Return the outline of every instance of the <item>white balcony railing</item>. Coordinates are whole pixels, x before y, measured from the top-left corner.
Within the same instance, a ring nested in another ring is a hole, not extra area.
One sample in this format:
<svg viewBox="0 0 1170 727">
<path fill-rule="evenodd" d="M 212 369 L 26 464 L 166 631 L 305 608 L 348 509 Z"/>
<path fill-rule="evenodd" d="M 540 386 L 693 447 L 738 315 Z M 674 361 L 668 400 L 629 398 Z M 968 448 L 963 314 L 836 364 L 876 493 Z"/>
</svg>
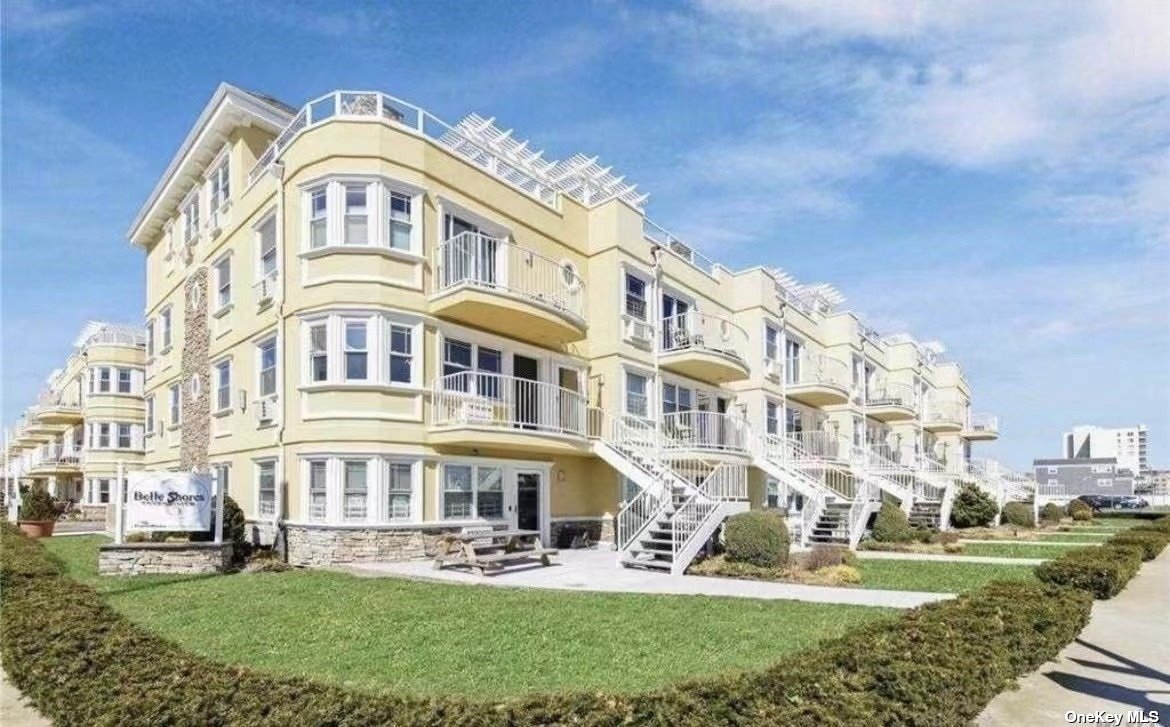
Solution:
<svg viewBox="0 0 1170 727">
<path fill-rule="evenodd" d="M 871 406 L 897 406 L 913 408 L 915 400 L 915 394 L 912 386 L 901 382 L 878 381 L 868 385 L 866 393 L 866 405 Z"/>
<path fill-rule="evenodd" d="M 999 417 L 987 414 L 974 413 L 970 415 L 969 427 L 970 431 L 996 433 L 999 431 Z"/>
<path fill-rule="evenodd" d="M 253 284 L 254 297 L 258 306 L 263 306 L 269 304 L 274 300 L 279 279 L 279 270 L 273 269 L 264 275 Z"/>
<path fill-rule="evenodd" d="M 664 318 L 661 323 L 661 341 L 663 354 L 687 350 L 704 350 L 728 356 L 742 362 L 747 348 L 747 336 L 746 331 L 728 319 L 715 315 L 691 311 L 682 314 Z"/>
<path fill-rule="evenodd" d="M 58 445 L 54 445 L 46 448 L 38 454 L 37 465 L 42 466 L 80 465 L 81 461 L 81 452 L 72 448 Z"/>
<path fill-rule="evenodd" d="M 664 415 L 662 420 L 663 448 L 669 450 L 685 450 L 747 454 L 748 449 L 748 427 L 741 418 L 726 414 L 701 411 L 686 411 Z"/>
<path fill-rule="evenodd" d="M 938 402 L 928 401 L 923 419 L 924 423 L 955 424 L 961 426 L 966 419 L 965 408 L 957 402 Z"/>
<path fill-rule="evenodd" d="M 492 237 L 476 232 L 462 232 L 439 245 L 436 252 L 436 293 L 464 287 L 470 287 L 504 294 L 538 304 L 583 322 L 585 318 L 585 285 L 580 275 L 572 266 L 519 246 L 506 239 Z"/>
<path fill-rule="evenodd" d="M 432 427 L 468 426 L 545 432 L 583 437 L 587 435 L 587 398 L 580 393 L 551 384 L 500 374 L 468 371 L 450 374 L 434 381 L 432 396 Z"/>
<path fill-rule="evenodd" d="M 827 385 L 847 391 L 852 389 L 852 379 L 848 365 L 844 362 L 824 354 L 804 354 L 794 357 L 787 357 L 785 364 L 785 381 L 788 386 Z"/>
<path fill-rule="evenodd" d="M 790 432 L 785 439 L 788 450 L 788 456 L 798 461 L 803 460 L 829 460 L 842 461 L 848 458 L 849 444 L 839 435 L 835 433 L 822 431 L 808 431 L 804 432 Z"/>
</svg>

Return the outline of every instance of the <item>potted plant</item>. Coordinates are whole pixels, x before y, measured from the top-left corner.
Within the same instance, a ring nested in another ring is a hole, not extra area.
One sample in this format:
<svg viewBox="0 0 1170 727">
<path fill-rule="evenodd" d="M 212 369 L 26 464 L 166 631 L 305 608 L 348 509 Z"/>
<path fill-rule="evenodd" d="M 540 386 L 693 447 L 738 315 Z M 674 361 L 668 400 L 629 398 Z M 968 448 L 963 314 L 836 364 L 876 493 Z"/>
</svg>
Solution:
<svg viewBox="0 0 1170 727">
<path fill-rule="evenodd" d="M 19 511 L 18 525 L 22 532 L 31 538 L 52 536 L 57 514 L 54 498 L 42 487 L 37 486 L 31 488 L 23 494 Z"/>
</svg>

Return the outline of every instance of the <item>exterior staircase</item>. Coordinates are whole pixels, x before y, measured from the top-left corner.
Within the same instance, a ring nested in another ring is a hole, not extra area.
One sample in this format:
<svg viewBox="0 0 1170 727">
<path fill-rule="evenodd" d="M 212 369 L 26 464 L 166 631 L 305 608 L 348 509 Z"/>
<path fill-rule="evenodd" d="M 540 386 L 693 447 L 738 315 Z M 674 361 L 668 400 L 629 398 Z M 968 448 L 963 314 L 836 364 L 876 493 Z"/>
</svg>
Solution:
<svg viewBox="0 0 1170 727">
<path fill-rule="evenodd" d="M 832 502 L 825 505 L 807 537 L 807 544 L 832 544 L 850 547 L 851 543 L 850 518 L 851 502 Z"/>
<path fill-rule="evenodd" d="M 922 500 L 914 503 L 908 516 L 911 526 L 924 529 L 934 529 L 940 527 L 941 517 L 942 503 Z"/>
</svg>

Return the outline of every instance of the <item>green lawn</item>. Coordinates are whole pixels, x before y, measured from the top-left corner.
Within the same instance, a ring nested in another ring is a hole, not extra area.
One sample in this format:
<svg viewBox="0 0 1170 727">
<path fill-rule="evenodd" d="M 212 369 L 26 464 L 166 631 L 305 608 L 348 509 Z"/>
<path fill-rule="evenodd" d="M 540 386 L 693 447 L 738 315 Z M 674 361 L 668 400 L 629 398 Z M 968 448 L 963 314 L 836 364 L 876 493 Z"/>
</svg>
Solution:
<svg viewBox="0 0 1170 727">
<path fill-rule="evenodd" d="M 689 676 L 764 666 L 825 638 L 837 636 L 866 621 L 895 616 L 896 610 L 752 599 L 581 593 L 452 585 L 383 578 L 359 578 L 339 573 L 305 570 L 280 573 L 193 577 L 100 578 L 96 573 L 96 549 L 103 537 L 68 537 L 42 541 L 63 562 L 69 575 L 95 586 L 114 607 L 134 621 L 198 654 L 271 672 L 296 675 L 367 689 L 426 695 L 449 694 L 489 697 L 567 689 L 633 691 L 645 690 Z"/>
<path fill-rule="evenodd" d="M 892 560 L 860 558 L 857 563 L 862 575 L 862 588 L 873 589 L 957 593 L 980 587 L 990 581 L 999 579 L 1018 580 L 1033 580 L 1032 566 L 949 562 L 933 562 L 913 560 Z"/>
<path fill-rule="evenodd" d="M 1083 546 L 1075 545 L 1065 546 L 1032 544 L 1024 542 L 1007 542 L 1003 543 L 964 543 L 963 555 L 977 556 L 1029 558 L 1056 558 L 1068 551 Z"/>
<path fill-rule="evenodd" d="M 1057 532 L 1055 533 L 1039 533 L 1035 536 L 1037 540 L 1046 541 L 1096 543 L 1103 542 L 1117 532 L 1091 532 L 1087 533 L 1077 532 Z"/>
</svg>

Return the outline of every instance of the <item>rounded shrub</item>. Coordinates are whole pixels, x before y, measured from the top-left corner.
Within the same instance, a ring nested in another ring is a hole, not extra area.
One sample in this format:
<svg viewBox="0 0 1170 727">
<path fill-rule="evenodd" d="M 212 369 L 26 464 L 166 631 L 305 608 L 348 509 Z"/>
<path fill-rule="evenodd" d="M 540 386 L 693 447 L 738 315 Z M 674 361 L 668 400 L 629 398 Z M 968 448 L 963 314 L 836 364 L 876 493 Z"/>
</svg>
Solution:
<svg viewBox="0 0 1170 727">
<path fill-rule="evenodd" d="M 57 510 L 55 500 L 44 487 L 38 485 L 27 490 L 22 497 L 19 509 L 19 519 L 23 521 L 40 522 L 56 520 Z"/>
<path fill-rule="evenodd" d="M 1064 515 L 1063 509 L 1058 505 L 1054 503 L 1048 503 L 1041 509 L 1040 516 L 1040 522 L 1052 524 L 1060 522 Z"/>
<path fill-rule="evenodd" d="M 1020 502 L 1010 502 L 1005 504 L 1002 513 L 1003 521 L 1008 524 L 1018 527 L 1025 527 L 1030 528 L 1035 526 L 1034 515 L 1032 507 L 1026 503 Z"/>
<path fill-rule="evenodd" d="M 881 508 L 875 520 L 872 532 L 872 536 L 875 541 L 884 542 L 907 543 L 915 540 L 915 535 L 913 529 L 910 525 L 907 516 L 898 505 L 888 502 L 882 504 Z"/>
<path fill-rule="evenodd" d="M 787 563 L 790 546 L 790 538 L 784 519 L 775 511 L 753 510 L 735 515 L 728 519 L 724 526 L 725 551 L 727 560 L 741 562 L 765 568 L 780 567 Z"/>
<path fill-rule="evenodd" d="M 1093 514 L 1091 510 L 1076 510 L 1072 515 L 1073 522 L 1087 522 L 1093 520 Z"/>
<path fill-rule="evenodd" d="M 1083 521 L 1092 519 L 1092 509 L 1088 504 L 1081 500 L 1077 499 L 1073 499 L 1067 504 L 1066 509 L 1069 516 L 1075 521 Z"/>
<path fill-rule="evenodd" d="M 995 499 L 973 484 L 965 483 L 953 499 L 951 514 L 951 522 L 954 527 L 961 528 L 983 527 L 990 526 L 999 510 Z"/>
<path fill-rule="evenodd" d="M 231 496 L 226 496 L 224 503 L 223 528 L 223 541 L 233 544 L 233 561 L 241 563 L 250 550 L 250 545 L 247 539 L 247 527 L 245 517 L 242 510 Z M 190 540 L 194 541 L 211 542 L 214 538 L 214 522 L 208 531 L 191 532 Z"/>
</svg>

